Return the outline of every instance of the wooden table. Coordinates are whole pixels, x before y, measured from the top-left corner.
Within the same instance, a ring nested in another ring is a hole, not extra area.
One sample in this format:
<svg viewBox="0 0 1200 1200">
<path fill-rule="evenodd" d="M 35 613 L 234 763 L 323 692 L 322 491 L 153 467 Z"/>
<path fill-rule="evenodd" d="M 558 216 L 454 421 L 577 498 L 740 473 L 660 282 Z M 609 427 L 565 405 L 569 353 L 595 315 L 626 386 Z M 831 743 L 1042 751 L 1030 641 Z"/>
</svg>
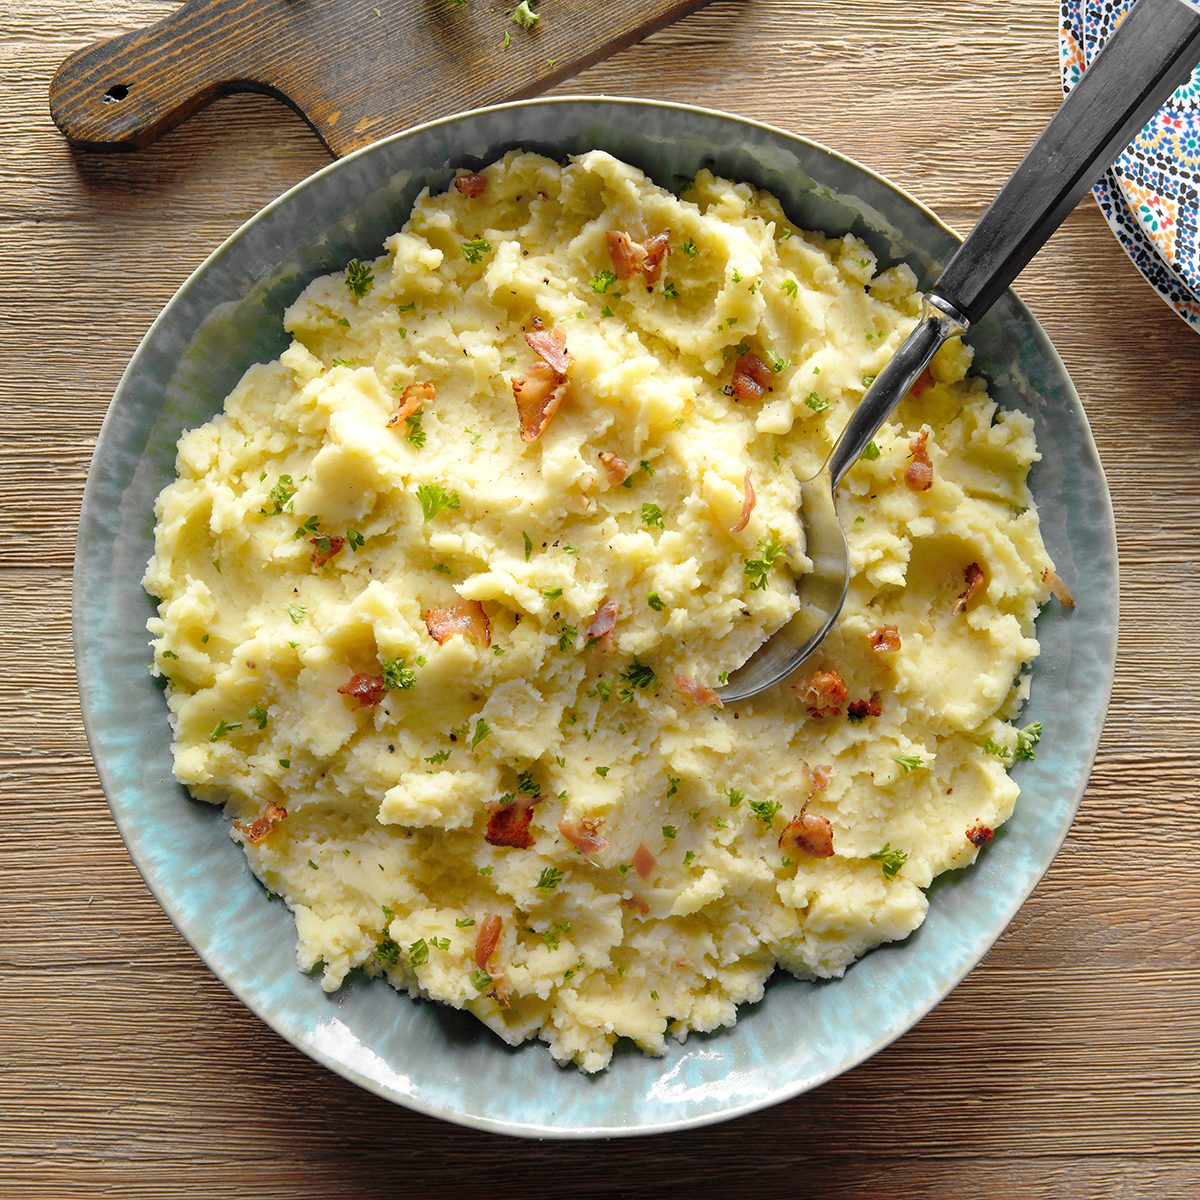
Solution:
<svg viewBox="0 0 1200 1200">
<path fill-rule="evenodd" d="M 1024 275 L 1019 288 L 1056 343 L 1085 399 L 1116 502 L 1123 579 L 1121 657 L 1107 730 L 1078 821 L 1051 871 L 983 964 L 917 1028 L 864 1065 L 796 1101 L 713 1129 L 615 1144 L 527 1143 L 469 1132 L 387 1105 L 314 1064 L 243 1009 L 189 949 L 144 886 L 111 822 L 83 735 L 72 668 L 69 593 L 76 518 L 94 439 L 120 372 L 154 315 L 207 252 L 269 199 L 327 162 L 326 153 L 294 113 L 262 96 L 227 98 L 149 150 L 121 158 L 72 155 L 47 118 L 46 89 L 54 67 L 76 46 L 162 16 L 167 0 L 81 5 L 62 0 L 9 0 L 0 16 L 0 333 L 4 430 L 0 451 L 0 703 L 3 715 L 0 964 L 0 1194 L 6 1197 L 655 1196 L 705 1191 L 715 1196 L 1178 1198 L 1200 1194 L 1200 865 L 1196 828 L 1200 593 L 1193 593 L 1200 533 L 1198 496 L 1200 341 L 1138 277 L 1088 200 Z M 731 109 L 818 138 L 890 176 L 965 230 L 1057 104 L 1056 5 L 1047 0 L 721 0 L 579 77 L 560 90 L 663 97 Z"/>
</svg>

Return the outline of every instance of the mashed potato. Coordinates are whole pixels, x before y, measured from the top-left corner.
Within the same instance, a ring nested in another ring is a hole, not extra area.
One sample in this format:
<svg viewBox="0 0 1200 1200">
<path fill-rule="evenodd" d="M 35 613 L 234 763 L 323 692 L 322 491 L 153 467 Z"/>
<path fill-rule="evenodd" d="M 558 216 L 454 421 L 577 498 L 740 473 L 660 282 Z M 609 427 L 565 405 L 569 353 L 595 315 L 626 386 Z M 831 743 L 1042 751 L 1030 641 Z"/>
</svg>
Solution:
<svg viewBox="0 0 1200 1200">
<path fill-rule="evenodd" d="M 314 281 L 285 316 L 293 342 L 277 362 L 250 367 L 218 416 L 180 440 L 177 480 L 158 498 L 156 548 L 144 584 L 161 603 L 150 628 L 175 727 L 175 773 L 197 798 L 226 805 L 255 874 L 295 912 L 299 963 L 333 991 L 356 966 L 405 990 L 471 1011 L 511 1044 L 539 1035 L 559 1061 L 603 1069 L 619 1036 L 661 1055 L 667 1038 L 734 1023 L 738 1004 L 758 1000 L 776 964 L 801 977 L 835 977 L 872 946 L 908 935 L 926 914 L 925 888 L 939 872 L 969 864 L 1018 796 L 1006 769 L 1037 737 L 1007 724 L 1022 700 L 1048 561 L 1025 479 L 1036 454 L 1029 418 L 998 409 L 954 341 L 850 473 L 839 495 L 854 569 L 846 610 L 809 670 L 769 694 L 722 710 L 709 693 L 794 611 L 793 575 L 807 570 L 795 483 L 818 468 L 854 405 L 918 316 L 913 276 L 904 265 L 881 271 L 866 244 L 796 230 L 772 197 L 704 173 L 678 198 L 603 152 L 568 163 L 515 152 L 483 172 L 487 184 L 423 197 L 381 258 Z M 522 440 L 513 385 L 562 401 L 539 436 Z M 637 258 L 669 229 L 670 256 L 617 279 L 622 249 Z M 924 431 L 933 485 L 916 491 L 904 479 Z"/>
</svg>

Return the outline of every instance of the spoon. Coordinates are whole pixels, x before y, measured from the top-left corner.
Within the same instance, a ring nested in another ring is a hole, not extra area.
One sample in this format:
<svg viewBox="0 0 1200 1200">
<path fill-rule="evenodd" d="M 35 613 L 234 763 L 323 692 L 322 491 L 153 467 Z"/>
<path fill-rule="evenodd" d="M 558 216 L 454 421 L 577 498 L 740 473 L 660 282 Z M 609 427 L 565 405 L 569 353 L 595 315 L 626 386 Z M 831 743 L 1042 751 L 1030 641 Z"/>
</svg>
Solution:
<svg viewBox="0 0 1200 1200">
<path fill-rule="evenodd" d="M 800 484 L 800 516 L 813 569 L 797 581 L 798 612 L 735 672 L 718 694 L 725 703 L 749 698 L 789 677 L 815 652 L 841 612 L 849 582 L 848 549 L 835 505 L 835 489 L 943 343 L 979 321 L 1136 133 L 1178 86 L 1186 82 L 1200 57 L 1200 11 L 1185 0 L 1139 0 L 1111 36 L 927 294 L 920 320 L 864 395 L 820 472 Z"/>
</svg>

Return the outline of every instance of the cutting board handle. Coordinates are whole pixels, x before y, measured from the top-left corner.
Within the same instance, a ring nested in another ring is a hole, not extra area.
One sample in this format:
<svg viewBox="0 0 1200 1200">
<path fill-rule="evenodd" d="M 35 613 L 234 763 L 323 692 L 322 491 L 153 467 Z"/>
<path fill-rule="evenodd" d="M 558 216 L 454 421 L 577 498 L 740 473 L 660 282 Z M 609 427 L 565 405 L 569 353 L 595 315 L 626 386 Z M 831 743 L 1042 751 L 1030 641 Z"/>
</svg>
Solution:
<svg viewBox="0 0 1200 1200">
<path fill-rule="evenodd" d="M 272 15 L 278 0 L 188 0 L 156 24 L 87 47 L 69 56 L 54 76 L 49 91 L 51 117 L 70 142 L 91 151 L 131 150 L 144 147 L 219 96 L 236 91 L 262 91 L 292 103 L 279 89 L 254 76 L 271 38 Z"/>
</svg>

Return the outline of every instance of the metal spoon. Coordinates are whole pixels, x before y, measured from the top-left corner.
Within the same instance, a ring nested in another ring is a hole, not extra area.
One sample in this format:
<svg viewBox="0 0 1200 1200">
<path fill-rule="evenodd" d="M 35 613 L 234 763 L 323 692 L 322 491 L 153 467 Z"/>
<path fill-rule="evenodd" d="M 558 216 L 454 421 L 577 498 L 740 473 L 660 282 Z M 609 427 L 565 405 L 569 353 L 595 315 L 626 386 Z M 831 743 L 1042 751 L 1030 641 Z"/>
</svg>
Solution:
<svg viewBox="0 0 1200 1200">
<path fill-rule="evenodd" d="M 1173 91 L 1187 80 L 1200 57 L 1200 12 L 1186 0 L 1138 0 L 1082 77 L 925 297 L 921 320 L 865 394 L 820 472 L 802 483 L 800 513 L 813 570 L 797 580 L 799 612 L 734 673 L 719 694 L 726 703 L 751 697 L 788 677 L 812 655 L 834 623 L 844 603 L 849 581 L 848 550 L 833 498 L 836 487 L 945 341 L 964 332 L 985 314 L 1100 175 Z"/>
</svg>

